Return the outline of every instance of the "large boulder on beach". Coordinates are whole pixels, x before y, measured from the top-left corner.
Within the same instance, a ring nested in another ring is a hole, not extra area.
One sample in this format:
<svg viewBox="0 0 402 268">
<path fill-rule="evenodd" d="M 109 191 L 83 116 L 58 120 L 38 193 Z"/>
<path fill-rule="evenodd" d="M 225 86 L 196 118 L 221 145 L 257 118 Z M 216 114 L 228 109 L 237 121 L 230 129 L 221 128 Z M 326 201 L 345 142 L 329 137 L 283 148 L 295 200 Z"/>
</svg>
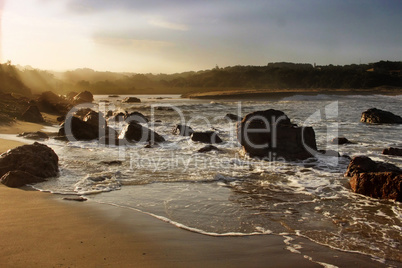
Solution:
<svg viewBox="0 0 402 268">
<path fill-rule="evenodd" d="M 46 145 L 35 142 L 33 145 L 24 145 L 8 151 L 0 156 L 0 175 L 3 184 L 14 185 L 10 187 L 19 187 L 27 183 L 32 183 L 42 181 L 47 178 L 57 176 L 58 172 L 58 157 L 54 151 Z M 16 180 L 21 182 L 19 185 Z M 31 174 L 27 176 L 25 173 Z M 13 186 L 18 185 L 20 186 Z"/>
<path fill-rule="evenodd" d="M 58 135 L 61 137 L 65 137 L 69 140 L 79 140 L 86 141 L 91 140 L 98 139 L 99 135 L 99 128 L 88 123 L 82 120 L 77 117 L 73 116 L 66 120 L 61 126 L 59 130 Z M 70 126 L 69 131 L 66 130 L 67 126 Z"/>
<path fill-rule="evenodd" d="M 387 148 L 382 151 L 382 154 L 386 155 L 401 156 L 402 156 L 402 149 L 398 148 L 397 148 L 389 147 L 391 148 Z"/>
<path fill-rule="evenodd" d="M 123 103 L 140 103 L 141 101 L 141 100 L 135 97 L 129 97 L 125 98 L 122 102 Z"/>
<path fill-rule="evenodd" d="M 74 104 L 91 103 L 94 101 L 93 95 L 92 93 L 88 91 L 85 91 L 80 93 L 75 96 L 74 96 L 73 100 Z"/>
<path fill-rule="evenodd" d="M 164 142 L 165 140 L 162 136 L 155 132 L 135 122 L 131 122 L 131 123 L 126 125 L 123 129 L 120 134 L 119 139 L 123 139 L 128 142 L 148 142 L 152 143 L 159 142 Z"/>
<path fill-rule="evenodd" d="M 178 124 L 172 129 L 172 133 L 175 135 L 186 136 L 191 136 L 194 132 L 194 131 L 190 126 L 179 124 Z"/>
<path fill-rule="evenodd" d="M 39 110 L 39 108 L 35 105 L 30 105 L 24 112 L 21 117 L 21 119 L 28 122 L 37 123 L 42 123 L 45 121 L 42 115 Z"/>
<path fill-rule="evenodd" d="M 401 117 L 390 112 L 374 108 L 372 108 L 362 113 L 360 121 L 365 123 L 378 124 L 402 124 L 402 117 Z"/>
<path fill-rule="evenodd" d="M 193 132 L 191 135 L 191 140 L 193 141 L 212 144 L 218 143 L 222 143 L 223 142 L 216 132 L 212 131 L 208 131 L 204 132 Z"/>
<path fill-rule="evenodd" d="M 354 192 L 374 198 L 391 199 L 398 201 L 402 201 L 402 170 L 398 167 L 390 163 L 378 162 L 374 161 L 368 157 L 364 156 L 358 156 L 352 159 L 345 174 L 345 176 L 351 177 L 350 184 L 351 188 Z"/>
<path fill-rule="evenodd" d="M 315 137 L 315 133 L 312 127 L 299 127 L 291 122 L 285 113 L 279 110 L 269 109 L 269 110 L 253 112 L 245 116 L 237 125 L 237 136 L 240 143 L 243 147 L 244 151 L 253 157 L 268 158 L 272 160 L 275 158 L 283 158 L 291 160 L 300 159 L 305 159 L 311 157 L 317 150 Z"/>
</svg>

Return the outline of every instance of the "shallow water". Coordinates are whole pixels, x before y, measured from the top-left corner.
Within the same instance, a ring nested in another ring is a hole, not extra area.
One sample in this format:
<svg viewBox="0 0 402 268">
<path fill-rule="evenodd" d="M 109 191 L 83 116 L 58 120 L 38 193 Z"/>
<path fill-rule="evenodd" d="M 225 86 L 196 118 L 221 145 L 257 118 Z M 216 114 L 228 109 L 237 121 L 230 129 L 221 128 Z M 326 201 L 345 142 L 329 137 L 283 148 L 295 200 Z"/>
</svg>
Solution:
<svg viewBox="0 0 402 268">
<path fill-rule="evenodd" d="M 239 102 L 235 101 L 217 101 L 181 99 L 173 94 L 158 100 L 153 96 L 138 96 L 143 102 L 136 104 L 122 104 L 119 98 L 96 96 L 97 101 L 108 99 L 117 109 L 142 112 L 151 119 L 150 127 L 163 136 L 168 141 L 150 149 L 144 148 L 146 143 L 139 143 L 124 147 L 103 147 L 95 142 L 73 142 L 65 143 L 53 140 L 47 142 L 60 156 L 60 176 L 44 183 L 36 184 L 35 188 L 56 193 L 85 195 L 95 201 L 142 211 L 183 228 L 208 235 L 292 234 L 306 237 L 315 242 L 342 250 L 367 254 L 379 259 L 390 259 L 402 261 L 402 204 L 398 202 L 372 199 L 351 192 L 347 179 L 342 176 L 349 162 L 347 158 L 321 157 L 294 162 L 257 160 L 243 156 L 235 136 L 235 124 L 223 118 L 227 112 L 243 116 L 250 112 L 272 108 L 284 111 L 295 124 L 312 126 L 316 133 L 318 149 L 335 149 L 342 155 L 367 155 L 376 160 L 386 161 L 402 167 L 402 158 L 381 155 L 382 149 L 389 147 L 402 147 L 402 125 L 368 125 L 359 122 L 361 112 L 374 107 L 402 115 L 402 96 L 294 96 L 277 101 L 253 100 Z M 218 145 L 222 152 L 197 153 L 205 144 L 192 142 L 189 138 L 173 135 L 172 128 L 182 121 L 196 130 L 216 130 L 224 142 Z M 356 144 L 338 146 L 327 143 L 336 136 L 345 136 Z M 100 162 L 121 159 L 122 165 L 111 167 Z M 117 130 L 121 129 L 122 123 L 108 123 Z M 105 175 L 105 180 L 100 181 L 92 178 Z M 155 106 L 164 106 L 157 110 Z"/>
</svg>

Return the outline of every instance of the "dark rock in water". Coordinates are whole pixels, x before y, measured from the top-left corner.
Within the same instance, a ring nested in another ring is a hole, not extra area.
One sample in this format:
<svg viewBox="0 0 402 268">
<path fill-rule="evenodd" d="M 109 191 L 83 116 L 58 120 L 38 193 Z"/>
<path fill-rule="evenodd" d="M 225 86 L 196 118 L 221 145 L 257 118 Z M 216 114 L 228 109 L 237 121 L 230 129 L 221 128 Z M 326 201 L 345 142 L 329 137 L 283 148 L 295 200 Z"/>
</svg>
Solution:
<svg viewBox="0 0 402 268">
<path fill-rule="evenodd" d="M 376 124 L 402 124 L 402 117 L 401 117 L 390 112 L 374 108 L 372 108 L 362 113 L 361 119 L 360 121 L 362 122 Z"/>
<path fill-rule="evenodd" d="M 305 159 L 310 157 L 316 153 L 317 149 L 314 130 L 310 127 L 300 127 L 291 123 L 289 118 L 281 111 L 270 109 L 271 110 L 253 112 L 245 116 L 242 121 L 237 123 L 237 137 L 244 150 L 251 156 L 265 158 L 280 157 L 291 160 L 296 159 Z"/>
<path fill-rule="evenodd" d="M 354 175 L 351 179 L 350 182 L 351 187 L 354 192 L 374 198 L 387 199 L 392 199 L 401 202 L 402 200 L 402 174 L 398 174 L 393 172 L 379 172 L 377 173 L 362 173 Z"/>
<path fill-rule="evenodd" d="M 165 140 L 162 136 L 155 132 L 137 123 L 133 122 L 129 124 L 125 126 L 125 127 L 120 134 L 119 138 L 124 139 L 129 142 L 164 142 Z"/>
<path fill-rule="evenodd" d="M 64 122 L 59 130 L 59 136 L 67 137 L 70 140 L 91 140 L 98 139 L 99 135 L 99 129 L 86 122 L 85 122 L 78 118 L 74 116 L 70 118 L 71 121 L 67 120 Z M 68 122 L 72 123 L 71 124 L 70 133 L 67 132 L 65 128 L 66 128 Z"/>
<path fill-rule="evenodd" d="M 126 114 L 122 112 L 120 112 L 116 114 L 115 115 L 113 118 L 114 121 L 121 122 L 125 120 L 126 116 Z"/>
<path fill-rule="evenodd" d="M 198 142 L 214 144 L 217 143 L 221 143 L 223 142 L 216 132 L 212 131 L 207 131 L 205 132 L 193 132 L 191 136 L 191 140 Z"/>
<path fill-rule="evenodd" d="M 232 121 L 242 121 L 242 117 L 239 116 L 234 114 L 228 113 L 230 114 L 226 114 L 224 118 L 227 119 L 231 120 Z"/>
<path fill-rule="evenodd" d="M 318 150 L 319 153 L 325 156 L 337 157 L 341 157 L 339 153 L 339 152 L 332 150 Z"/>
<path fill-rule="evenodd" d="M 42 123 L 45 121 L 37 106 L 31 106 L 22 114 L 21 119 L 28 122 L 38 123 Z"/>
<path fill-rule="evenodd" d="M 63 200 L 70 201 L 82 202 L 87 201 L 87 198 L 81 197 L 64 197 Z"/>
<path fill-rule="evenodd" d="M 333 139 L 332 139 L 331 143 L 334 144 L 342 145 L 347 144 L 351 144 L 353 143 L 346 138 L 344 137 L 338 137 Z"/>
<path fill-rule="evenodd" d="M 75 96 L 74 96 L 73 100 L 74 104 L 91 103 L 94 101 L 93 95 L 92 93 L 88 91 L 85 91 L 80 93 Z"/>
<path fill-rule="evenodd" d="M 109 110 L 106 115 L 107 119 L 108 118 L 113 116 L 113 111 Z"/>
<path fill-rule="evenodd" d="M 43 178 L 37 177 L 31 174 L 24 171 L 18 170 L 13 170 L 15 171 L 10 171 L 8 172 L 0 178 L 2 184 L 6 185 L 6 186 L 14 188 L 18 188 L 28 184 L 36 183 L 45 181 L 45 179 Z"/>
<path fill-rule="evenodd" d="M 356 174 L 364 173 L 379 172 L 401 172 L 400 168 L 394 165 L 389 163 L 379 162 L 374 161 L 370 158 L 366 156 L 355 156 L 351 161 L 348 166 L 345 176 L 351 177 L 355 175 Z"/>
<path fill-rule="evenodd" d="M 402 149 L 398 148 L 397 148 L 389 147 L 391 148 L 387 148 L 383 150 L 382 154 L 386 155 L 401 156 L 402 156 Z"/>
<path fill-rule="evenodd" d="M 155 108 L 155 110 L 162 111 L 174 111 L 174 108 L 170 107 L 163 106 L 159 106 Z"/>
<path fill-rule="evenodd" d="M 353 158 L 348 167 L 348 169 L 345 175 L 351 177 L 350 182 L 351 187 L 354 192 L 375 198 L 389 199 L 393 199 L 397 201 L 402 201 L 402 170 L 396 166 L 388 163 L 380 162 L 376 162 L 365 156 L 360 156 Z"/>
<path fill-rule="evenodd" d="M 134 122 L 141 123 L 147 123 L 149 122 L 148 118 L 141 113 L 139 112 L 133 112 L 131 113 L 126 115 L 125 117 L 125 121 L 128 123 Z"/>
<path fill-rule="evenodd" d="M 80 110 L 75 111 L 73 115 L 77 117 L 82 120 L 83 120 L 85 116 L 89 113 L 94 112 L 92 109 L 88 108 L 81 108 L 83 109 L 78 109 Z"/>
<path fill-rule="evenodd" d="M 140 103 L 141 101 L 141 100 L 135 97 L 128 97 L 126 98 L 121 102 L 126 103 Z"/>
<path fill-rule="evenodd" d="M 0 156 L 0 177 L 11 171 L 22 171 L 30 174 L 36 177 L 43 178 L 55 177 L 58 173 L 58 157 L 50 147 L 36 142 L 31 145 L 26 145 L 20 146 L 9 151 L 5 153 Z M 11 176 L 16 177 L 20 175 L 24 175 L 23 173 L 19 173 L 13 174 L 12 172 Z"/>
<path fill-rule="evenodd" d="M 187 136 L 191 136 L 194 132 L 194 131 L 190 126 L 178 124 L 173 128 L 172 133 L 176 135 Z"/>
<path fill-rule="evenodd" d="M 91 110 L 91 111 L 86 114 L 83 119 L 84 122 L 86 122 L 96 128 L 101 129 L 101 128 L 105 129 L 107 127 L 107 123 L 102 113 L 99 113 Z"/>
<path fill-rule="evenodd" d="M 213 151 L 221 151 L 220 149 L 212 145 L 208 145 L 198 150 L 199 153 L 203 153 Z"/>
<path fill-rule="evenodd" d="M 114 165 L 122 165 L 123 162 L 122 161 L 114 160 L 112 161 L 101 161 L 100 164 L 111 166 Z"/>
<path fill-rule="evenodd" d="M 38 131 L 36 132 L 24 132 L 18 135 L 18 137 L 22 137 L 27 139 L 38 140 L 45 140 L 49 139 L 49 137 L 46 133 Z"/>
</svg>

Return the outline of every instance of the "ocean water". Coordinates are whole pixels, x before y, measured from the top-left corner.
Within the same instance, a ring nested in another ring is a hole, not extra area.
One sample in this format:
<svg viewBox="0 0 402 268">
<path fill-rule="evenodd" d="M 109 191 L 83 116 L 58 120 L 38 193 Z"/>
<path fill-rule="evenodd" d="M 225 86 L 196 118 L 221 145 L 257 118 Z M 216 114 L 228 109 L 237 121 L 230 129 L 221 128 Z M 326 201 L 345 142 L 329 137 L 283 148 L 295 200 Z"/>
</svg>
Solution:
<svg viewBox="0 0 402 268">
<path fill-rule="evenodd" d="M 243 154 L 235 135 L 236 124 L 223 118 L 225 114 L 231 113 L 243 116 L 252 111 L 271 109 L 282 110 L 295 124 L 312 126 L 315 130 L 318 148 L 336 150 L 345 156 L 367 155 L 373 159 L 389 162 L 402 168 L 402 158 L 381 155 L 382 149 L 389 147 L 402 147 L 402 125 L 369 125 L 358 122 L 363 111 L 374 107 L 402 115 L 402 96 L 337 96 L 333 95 L 295 96 L 273 101 L 266 100 L 220 101 L 182 99 L 177 95 L 155 96 L 141 96 L 141 103 L 123 104 L 120 97 L 96 96 L 97 109 L 139 111 L 150 118 L 148 126 L 164 137 L 167 141 L 146 149 L 144 143 L 136 143 L 129 146 L 101 146 L 96 142 L 61 142 L 52 139 L 45 143 L 54 148 L 60 159 L 60 176 L 34 186 L 40 190 L 61 194 L 71 194 L 82 195 L 96 202 L 122 207 L 146 213 L 182 228 L 207 235 L 217 236 L 278 234 L 283 236 L 294 235 L 307 238 L 317 243 L 341 250 L 369 255 L 380 261 L 387 259 L 402 262 L 402 204 L 398 202 L 374 199 L 353 193 L 348 184 L 349 179 L 343 176 L 350 160 L 346 157 L 319 157 L 295 162 L 256 160 Z M 215 130 L 225 143 L 216 145 L 222 150 L 205 153 L 196 152 L 206 145 L 191 141 L 189 137 L 173 135 L 172 128 L 179 123 L 187 124 L 197 131 Z M 331 145 L 328 141 L 337 136 L 344 136 L 355 143 L 347 145 Z M 123 123 L 110 120 L 108 125 L 118 130 L 123 127 Z M 120 160 L 122 165 L 104 165 L 102 161 Z"/>
</svg>

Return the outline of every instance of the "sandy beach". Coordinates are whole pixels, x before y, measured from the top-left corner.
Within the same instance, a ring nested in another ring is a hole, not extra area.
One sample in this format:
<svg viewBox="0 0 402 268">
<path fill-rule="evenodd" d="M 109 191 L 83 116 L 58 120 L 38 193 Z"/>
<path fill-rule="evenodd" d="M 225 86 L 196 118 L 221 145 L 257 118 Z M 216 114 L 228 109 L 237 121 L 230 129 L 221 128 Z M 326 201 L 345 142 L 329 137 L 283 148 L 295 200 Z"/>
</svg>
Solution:
<svg viewBox="0 0 402 268">
<path fill-rule="evenodd" d="M 123 208 L 97 203 L 93 201 L 77 202 L 63 200 L 63 196 L 34 191 L 27 187 L 23 189 L 12 189 L 0 184 L 0 249 L 0 263 L 2 267 L 296 267 L 322 267 L 325 263 L 338 266 L 377 267 L 382 265 L 365 255 L 342 252 L 318 245 L 300 237 L 293 237 L 293 244 L 301 245 L 301 248 L 289 248 L 282 236 L 268 235 L 233 237 L 212 237 L 184 230 L 145 214 Z M 0 127 L 0 133 L 14 134 L 26 131 L 36 131 L 42 129 L 42 125 L 20 122 L 13 125 Z M 2 139 L 0 153 L 5 151 L 21 143 Z"/>
</svg>

